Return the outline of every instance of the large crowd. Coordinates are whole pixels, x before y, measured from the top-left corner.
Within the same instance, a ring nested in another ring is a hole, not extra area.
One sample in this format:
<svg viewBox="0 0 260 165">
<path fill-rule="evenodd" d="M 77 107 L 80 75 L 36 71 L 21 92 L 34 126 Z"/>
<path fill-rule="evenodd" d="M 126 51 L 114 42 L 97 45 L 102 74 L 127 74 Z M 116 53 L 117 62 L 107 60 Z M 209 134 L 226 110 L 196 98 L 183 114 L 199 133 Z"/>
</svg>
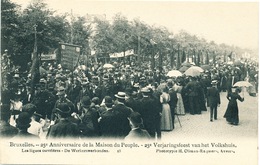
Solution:
<svg viewBox="0 0 260 165">
<path fill-rule="evenodd" d="M 146 62 L 140 66 L 133 63 L 129 65 L 125 65 L 119 62 L 113 62 L 109 67 L 105 67 L 104 63 L 93 63 L 88 66 L 80 65 L 73 70 L 66 69 L 60 64 L 44 62 L 40 67 L 40 72 L 39 83 L 35 84 L 35 90 L 31 89 L 32 74 L 29 69 L 23 73 L 16 69 L 8 74 L 7 85 L 1 89 L 1 136 L 14 138 L 29 137 L 44 139 L 63 138 L 93 138 L 132 139 L 136 138 L 161 139 L 161 131 L 174 131 L 174 127 L 176 115 L 185 115 L 188 113 L 192 115 L 199 115 L 206 111 L 209 105 L 208 90 L 213 84 L 219 92 L 227 92 L 231 98 L 233 85 L 239 81 L 249 81 L 252 85 L 248 91 L 251 96 L 256 96 L 258 88 L 258 66 L 254 63 L 244 59 L 239 65 L 223 63 L 209 65 L 210 67 L 206 69 L 198 76 L 185 76 L 171 77 L 167 76 L 168 69 L 158 70 L 151 70 Z M 193 64 L 185 63 L 188 67 Z"/>
</svg>

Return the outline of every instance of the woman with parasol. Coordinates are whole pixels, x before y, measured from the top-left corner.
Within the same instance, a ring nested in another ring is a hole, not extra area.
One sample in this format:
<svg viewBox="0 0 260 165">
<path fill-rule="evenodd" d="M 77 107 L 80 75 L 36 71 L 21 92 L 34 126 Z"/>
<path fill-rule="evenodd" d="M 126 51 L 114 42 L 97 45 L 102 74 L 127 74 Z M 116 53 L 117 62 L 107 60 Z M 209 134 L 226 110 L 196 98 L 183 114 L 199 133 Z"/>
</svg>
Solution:
<svg viewBox="0 0 260 165">
<path fill-rule="evenodd" d="M 233 125 L 238 125 L 239 121 L 239 115 L 237 101 L 238 100 L 242 102 L 244 101 L 244 97 L 243 99 L 239 94 L 241 92 L 241 88 L 239 87 L 233 87 L 231 92 L 228 92 L 227 98 L 229 101 L 227 109 L 224 115 L 224 118 L 226 118 L 226 121 Z"/>
</svg>

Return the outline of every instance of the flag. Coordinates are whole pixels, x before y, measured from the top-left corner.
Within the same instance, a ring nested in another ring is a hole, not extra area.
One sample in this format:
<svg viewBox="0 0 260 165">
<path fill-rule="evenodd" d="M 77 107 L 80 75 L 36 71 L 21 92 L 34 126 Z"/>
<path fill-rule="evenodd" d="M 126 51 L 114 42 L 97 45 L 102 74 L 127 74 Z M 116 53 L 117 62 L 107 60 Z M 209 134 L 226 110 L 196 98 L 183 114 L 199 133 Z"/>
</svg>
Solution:
<svg viewBox="0 0 260 165">
<path fill-rule="evenodd" d="M 34 90 L 37 83 L 39 83 L 40 77 L 39 64 L 40 66 L 39 62 L 40 64 L 39 57 L 37 51 L 37 40 L 35 39 L 33 54 L 32 62 L 31 71 L 30 70 L 32 79 L 31 82 L 31 91 L 33 95 L 34 91 Z"/>
</svg>

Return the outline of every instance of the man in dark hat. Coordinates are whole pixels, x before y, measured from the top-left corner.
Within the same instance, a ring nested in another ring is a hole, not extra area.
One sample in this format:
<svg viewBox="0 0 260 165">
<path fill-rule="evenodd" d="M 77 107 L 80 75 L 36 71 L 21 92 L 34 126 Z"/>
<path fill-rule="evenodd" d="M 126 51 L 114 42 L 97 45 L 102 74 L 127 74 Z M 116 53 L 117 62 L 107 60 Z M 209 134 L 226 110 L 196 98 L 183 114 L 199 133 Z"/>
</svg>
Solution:
<svg viewBox="0 0 260 165">
<path fill-rule="evenodd" d="M 174 130 L 174 124 L 175 114 L 175 110 L 177 106 L 178 97 L 177 96 L 177 92 L 173 89 L 173 85 L 174 85 L 172 81 L 168 81 L 167 84 L 168 88 L 169 86 L 169 91 L 170 99 L 169 103 L 171 111 L 172 118 L 173 128 Z"/>
<path fill-rule="evenodd" d="M 152 96 L 151 90 L 150 90 L 146 87 L 144 88 L 142 88 L 141 91 L 143 95 L 143 98 L 139 101 L 141 102 L 141 106 L 139 107 L 142 107 L 140 113 L 143 119 L 144 127 L 147 130 L 151 137 L 155 138 L 157 132 L 157 138 L 159 139 L 161 136 L 160 132 L 158 128 L 160 128 L 160 121 L 161 115 L 160 117 L 161 109 L 161 105 L 158 99 L 157 101 L 156 98 Z"/>
<path fill-rule="evenodd" d="M 0 113 L 1 117 L 0 126 L 0 136 L 2 137 L 9 138 L 14 136 L 18 133 L 18 129 L 10 125 L 9 123 L 10 115 L 11 117 L 10 105 L 6 104 L 2 104 L 4 105 L 1 105 L 1 109 Z"/>
<path fill-rule="evenodd" d="M 126 135 L 125 140 L 143 140 L 147 139 L 146 140 L 151 138 L 151 137 L 147 131 L 143 129 L 143 120 L 141 116 L 138 112 L 132 112 L 129 118 L 128 117 L 130 125 L 132 129 L 131 130 L 127 136 Z"/>
<path fill-rule="evenodd" d="M 104 101 L 104 106 L 105 110 L 100 116 L 99 122 L 100 126 L 101 136 L 104 138 L 118 138 L 118 132 L 122 130 L 121 129 L 119 125 L 120 120 L 117 116 L 118 112 L 116 112 L 112 109 L 113 103 L 114 105 L 112 98 L 109 96 L 105 96 Z"/>
<path fill-rule="evenodd" d="M 65 103 L 70 107 L 70 111 L 71 113 L 76 112 L 77 114 L 76 108 L 75 110 L 75 105 L 68 99 L 66 97 L 65 88 L 63 87 L 59 87 L 58 90 L 57 94 L 56 94 L 59 98 L 56 102 L 54 106 L 54 108 L 52 112 L 52 115 L 51 120 L 54 121 L 55 121 L 56 117 L 57 117 L 56 114 L 56 109 L 59 104 Z"/>
<path fill-rule="evenodd" d="M 189 101 L 190 113 L 192 115 L 197 114 L 201 114 L 200 106 L 199 101 L 199 97 L 202 97 L 200 96 L 199 96 L 199 92 L 201 87 L 199 83 L 198 81 L 197 83 L 197 78 L 195 77 L 190 77 L 190 83 L 189 81 L 185 87 L 185 92 L 186 90 L 189 97 Z"/>
<path fill-rule="evenodd" d="M 30 138 L 39 139 L 39 137 L 28 132 L 27 130 L 31 125 L 30 126 L 31 120 L 31 115 L 29 113 L 25 112 L 21 112 L 16 120 L 16 126 L 19 130 L 18 134 L 17 135 L 13 137 L 13 139 L 24 138 Z"/>
<path fill-rule="evenodd" d="M 98 121 L 99 117 L 98 111 L 93 107 L 89 106 L 91 105 L 91 100 L 89 96 L 83 96 L 83 97 L 80 102 L 80 111 L 81 117 L 80 129 L 82 137 L 96 137 L 100 135 L 99 125 Z"/>
<path fill-rule="evenodd" d="M 129 125 L 129 123 L 128 118 L 133 111 L 131 108 L 126 106 L 125 103 L 126 97 L 126 93 L 124 92 L 117 92 L 119 93 L 115 94 L 116 99 L 116 103 L 112 108 L 117 114 L 118 119 L 119 121 L 118 125 L 119 125 L 121 130 L 118 133 L 119 137 L 120 137 L 124 138 L 129 132 L 131 129 Z"/>
<path fill-rule="evenodd" d="M 212 86 L 212 87 L 208 89 L 207 95 L 208 97 L 210 109 L 210 120 L 212 123 L 213 119 L 213 117 L 214 115 L 214 119 L 217 120 L 217 108 L 220 103 L 220 99 L 219 90 L 217 88 L 217 82 L 218 81 L 214 80 L 211 82 Z"/>
<path fill-rule="evenodd" d="M 66 103 L 61 103 L 59 104 L 58 104 L 55 111 L 56 111 L 58 119 L 56 124 L 55 124 L 51 126 L 47 135 L 47 138 L 78 138 L 79 136 L 79 130 L 77 124 L 74 123 L 67 118 L 69 118 L 71 114 L 71 110 L 68 104 Z"/>
</svg>

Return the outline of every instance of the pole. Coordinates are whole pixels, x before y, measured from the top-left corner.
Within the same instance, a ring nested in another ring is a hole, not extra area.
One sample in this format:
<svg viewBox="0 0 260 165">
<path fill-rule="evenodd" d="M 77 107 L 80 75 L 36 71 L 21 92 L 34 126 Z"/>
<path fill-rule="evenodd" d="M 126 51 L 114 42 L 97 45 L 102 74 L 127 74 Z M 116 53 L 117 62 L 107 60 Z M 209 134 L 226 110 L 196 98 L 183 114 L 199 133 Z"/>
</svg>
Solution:
<svg viewBox="0 0 260 165">
<path fill-rule="evenodd" d="M 140 35 L 138 35 L 138 64 L 140 68 L 141 60 L 140 47 Z"/>
</svg>

